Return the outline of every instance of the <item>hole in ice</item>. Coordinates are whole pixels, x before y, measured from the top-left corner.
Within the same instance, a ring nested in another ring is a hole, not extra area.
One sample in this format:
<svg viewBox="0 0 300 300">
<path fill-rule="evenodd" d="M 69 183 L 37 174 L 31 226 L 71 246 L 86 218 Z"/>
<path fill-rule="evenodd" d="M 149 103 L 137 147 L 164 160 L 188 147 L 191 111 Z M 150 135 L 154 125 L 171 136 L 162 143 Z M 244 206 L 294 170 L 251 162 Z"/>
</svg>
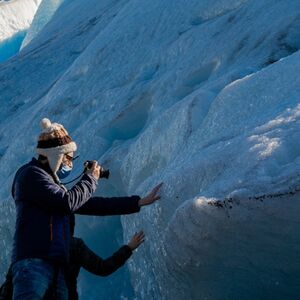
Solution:
<svg viewBox="0 0 300 300">
<path fill-rule="evenodd" d="M 133 138 L 139 134 L 144 127 L 147 121 L 148 116 L 148 112 L 150 105 L 150 100 L 149 96 L 145 96 L 143 99 L 136 103 L 133 103 L 122 112 L 104 128 L 100 131 L 100 135 L 104 138 L 110 141 L 119 140 L 125 140 Z"/>
<path fill-rule="evenodd" d="M 207 64 L 203 65 L 197 70 L 196 70 L 186 77 L 186 78 L 183 82 L 181 87 L 180 87 L 176 90 L 175 95 L 178 99 L 182 99 L 193 92 L 204 82 L 208 80 L 214 71 L 215 71 L 219 64 L 219 60 L 213 60 L 213 61 Z"/>
</svg>

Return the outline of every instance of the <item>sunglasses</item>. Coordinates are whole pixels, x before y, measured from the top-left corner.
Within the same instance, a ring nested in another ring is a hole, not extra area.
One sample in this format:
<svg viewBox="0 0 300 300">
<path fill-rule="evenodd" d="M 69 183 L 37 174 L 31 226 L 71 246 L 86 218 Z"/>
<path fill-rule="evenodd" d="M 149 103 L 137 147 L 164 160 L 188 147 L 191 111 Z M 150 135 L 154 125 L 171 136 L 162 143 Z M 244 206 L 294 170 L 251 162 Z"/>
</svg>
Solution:
<svg viewBox="0 0 300 300">
<path fill-rule="evenodd" d="M 78 158 L 79 158 L 79 155 L 78 155 L 74 157 L 71 156 L 67 154 L 65 154 L 65 158 L 70 161 L 72 162 Z"/>
</svg>

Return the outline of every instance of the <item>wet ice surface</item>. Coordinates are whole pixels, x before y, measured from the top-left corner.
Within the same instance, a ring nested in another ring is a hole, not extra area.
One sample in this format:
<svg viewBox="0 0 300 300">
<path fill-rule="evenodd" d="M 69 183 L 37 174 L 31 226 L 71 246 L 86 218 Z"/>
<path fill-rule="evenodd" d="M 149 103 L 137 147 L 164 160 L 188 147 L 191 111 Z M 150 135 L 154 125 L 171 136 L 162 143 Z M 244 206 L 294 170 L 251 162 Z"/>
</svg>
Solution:
<svg viewBox="0 0 300 300">
<path fill-rule="evenodd" d="M 16 169 L 32 156 L 39 131 L 39 120 L 45 116 L 64 124 L 79 147 L 81 158 L 73 173 L 79 173 L 84 159 L 97 159 L 112 171 L 110 180 L 101 182 L 97 194 L 104 195 L 145 194 L 156 184 L 163 180 L 162 200 L 151 207 L 143 208 L 141 213 L 131 216 L 122 217 L 122 228 L 117 218 L 83 218 L 79 221 L 78 232 L 97 253 L 107 256 L 125 241 L 137 230 L 144 229 L 148 240 L 133 256 L 129 263 L 129 271 L 125 268 L 104 281 L 98 278 L 93 281 L 84 274 L 80 288 L 83 299 L 95 299 L 95 294 L 112 299 L 133 299 L 132 285 L 137 299 L 298 299 L 300 283 L 299 194 L 262 200 L 248 199 L 249 196 L 272 193 L 300 186 L 298 175 L 300 147 L 299 137 L 300 93 L 299 70 L 300 24 L 299 3 L 295 1 L 175 1 L 88 1 L 84 3 L 78 0 L 64 2 L 39 34 L 13 59 L 0 66 L 0 161 L 1 199 L 8 202 L 12 177 Z M 0 233 L 5 235 L 1 246 L 2 273 L 8 263 L 13 220 L 13 209 L 9 210 L 6 203 L 1 212 Z M 233 197 L 232 203 L 217 204 L 226 197 Z M 113 289 L 122 282 L 118 290 Z"/>
</svg>

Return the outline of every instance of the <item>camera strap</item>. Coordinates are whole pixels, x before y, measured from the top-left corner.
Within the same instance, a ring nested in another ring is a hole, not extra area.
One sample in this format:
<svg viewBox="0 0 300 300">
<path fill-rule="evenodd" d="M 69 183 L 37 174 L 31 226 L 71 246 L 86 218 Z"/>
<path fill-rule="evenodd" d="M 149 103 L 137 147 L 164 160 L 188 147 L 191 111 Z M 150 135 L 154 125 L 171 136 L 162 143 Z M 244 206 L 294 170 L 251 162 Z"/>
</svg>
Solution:
<svg viewBox="0 0 300 300">
<path fill-rule="evenodd" d="M 66 185 L 71 183 L 79 179 L 84 173 L 84 170 L 81 174 L 72 180 L 67 182 L 62 183 L 60 184 Z"/>
</svg>

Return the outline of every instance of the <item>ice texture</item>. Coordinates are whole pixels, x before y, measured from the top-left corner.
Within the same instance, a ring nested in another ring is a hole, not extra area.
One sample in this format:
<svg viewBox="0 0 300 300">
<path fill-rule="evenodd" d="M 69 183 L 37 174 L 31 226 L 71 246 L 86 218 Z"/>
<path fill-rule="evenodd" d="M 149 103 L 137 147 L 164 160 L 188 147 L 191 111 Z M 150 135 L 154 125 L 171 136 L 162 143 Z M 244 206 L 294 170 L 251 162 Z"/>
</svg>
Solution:
<svg viewBox="0 0 300 300">
<path fill-rule="evenodd" d="M 11 182 L 16 169 L 34 155 L 40 119 L 46 117 L 63 124 L 77 143 L 81 157 L 73 173 L 80 173 L 85 159 L 96 159 L 111 171 L 111 178 L 100 182 L 97 195 L 146 195 L 158 182 L 164 182 L 161 194 L 162 199 L 153 206 L 143 208 L 139 214 L 120 217 L 83 217 L 78 220 L 77 233 L 98 253 L 107 256 L 135 232 L 143 228 L 148 239 L 134 254 L 128 263 L 129 269 L 124 268 L 105 280 L 81 274 L 80 291 L 82 299 L 143 299 L 182 300 L 282 299 L 297 300 L 300 293 L 300 211 L 299 192 L 292 193 L 300 187 L 299 173 L 300 161 L 300 102 L 300 2 L 293 0 L 282 1 L 268 0 L 230 0 L 148 1 L 75 0 L 64 2 L 38 34 L 19 54 L 0 67 L 0 198 L 2 202 L 0 223 L 1 279 L 8 265 L 14 219 L 10 193 Z"/>
</svg>

